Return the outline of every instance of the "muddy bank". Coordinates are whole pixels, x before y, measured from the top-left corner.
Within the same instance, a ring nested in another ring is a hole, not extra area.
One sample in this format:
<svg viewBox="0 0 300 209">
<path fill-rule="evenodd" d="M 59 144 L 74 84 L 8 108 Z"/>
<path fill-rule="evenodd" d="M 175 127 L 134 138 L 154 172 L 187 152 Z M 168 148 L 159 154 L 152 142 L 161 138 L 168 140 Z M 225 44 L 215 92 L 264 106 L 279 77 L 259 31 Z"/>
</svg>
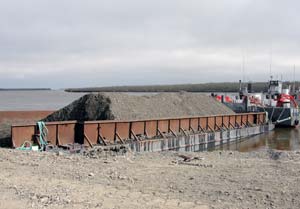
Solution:
<svg viewBox="0 0 300 209">
<path fill-rule="evenodd" d="M 208 96 L 201 94 L 186 93 L 163 93 L 155 95 L 139 96 L 120 93 L 111 93 L 89 94 L 84 96 L 58 111 L 47 117 L 44 121 L 52 121 L 75 120 L 85 121 L 92 120 L 129 120 L 142 119 L 165 118 L 176 117 L 214 115 L 223 114 L 235 114 L 232 110 L 214 99 Z"/>
<path fill-rule="evenodd" d="M 129 208 L 184 208 L 188 209 L 225 208 L 300 208 L 299 178 L 300 168 L 300 151 L 287 152 L 269 151 L 243 153 L 228 151 L 220 152 L 182 153 L 170 152 L 133 154 L 129 152 L 122 156 L 98 155 L 90 155 L 86 156 L 45 153 L 31 153 L 12 150 L 0 149 L 0 208 Z"/>
</svg>

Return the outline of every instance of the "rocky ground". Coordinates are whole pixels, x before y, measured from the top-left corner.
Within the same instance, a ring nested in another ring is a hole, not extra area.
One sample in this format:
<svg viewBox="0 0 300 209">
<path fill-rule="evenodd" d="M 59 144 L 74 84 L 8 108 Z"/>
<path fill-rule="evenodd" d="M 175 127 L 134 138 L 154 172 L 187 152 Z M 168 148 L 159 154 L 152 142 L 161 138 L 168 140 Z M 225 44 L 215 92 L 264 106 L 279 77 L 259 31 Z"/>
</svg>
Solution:
<svg viewBox="0 0 300 209">
<path fill-rule="evenodd" d="M 5 149 L 0 149 L 0 208 L 117 208 L 185 208 L 189 209 L 224 208 L 300 208 L 300 151 L 287 152 L 267 151 L 245 153 L 226 151 L 221 151 L 197 153 L 179 153 L 173 152 L 133 154 L 128 152 L 123 155 L 113 156 L 109 154 L 95 150 L 84 155 L 70 155 L 62 153 L 42 153 L 21 151 Z"/>
</svg>

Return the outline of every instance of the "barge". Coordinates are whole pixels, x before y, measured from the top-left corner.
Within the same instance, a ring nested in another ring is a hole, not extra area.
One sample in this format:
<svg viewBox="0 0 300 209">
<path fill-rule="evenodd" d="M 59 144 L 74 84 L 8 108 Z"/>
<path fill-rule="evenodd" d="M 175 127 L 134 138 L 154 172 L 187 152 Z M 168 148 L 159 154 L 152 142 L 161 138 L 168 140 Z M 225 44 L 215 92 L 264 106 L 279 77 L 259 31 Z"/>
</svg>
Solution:
<svg viewBox="0 0 300 209">
<path fill-rule="evenodd" d="M 161 151 L 172 150 L 201 151 L 211 149 L 231 142 L 238 141 L 243 138 L 267 132 L 273 129 L 274 125 L 266 122 L 266 113 L 248 113 L 228 115 L 203 116 L 197 117 L 166 118 L 143 120 L 115 121 L 116 120 L 100 121 L 87 121 L 83 122 L 75 121 L 49 122 L 44 123 L 47 128 L 47 135 L 43 140 L 47 145 L 40 144 L 42 130 L 37 124 L 15 125 L 12 126 L 12 144 L 14 148 L 22 147 L 26 142 L 26 146 L 37 145 L 45 150 L 51 149 L 53 146 L 68 149 L 73 149 L 75 143 L 84 147 L 104 146 L 120 144 L 129 145 L 133 151 L 141 152 L 142 151 Z"/>
</svg>

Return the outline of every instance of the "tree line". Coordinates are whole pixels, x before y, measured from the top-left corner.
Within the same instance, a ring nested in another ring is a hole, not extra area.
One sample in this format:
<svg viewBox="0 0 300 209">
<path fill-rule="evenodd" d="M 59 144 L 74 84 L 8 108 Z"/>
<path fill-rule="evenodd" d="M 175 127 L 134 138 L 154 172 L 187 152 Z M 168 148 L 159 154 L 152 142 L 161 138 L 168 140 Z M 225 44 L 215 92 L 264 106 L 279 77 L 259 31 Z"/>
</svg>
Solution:
<svg viewBox="0 0 300 209">
<path fill-rule="evenodd" d="M 239 91 L 239 82 L 223 82 L 221 83 L 214 83 L 192 84 L 187 84 L 165 85 L 155 85 L 133 86 L 121 86 L 99 87 L 75 88 L 70 88 L 64 90 L 70 92 L 177 92 L 181 91 L 192 92 L 235 92 Z M 252 82 L 252 92 L 263 92 L 267 91 L 268 87 L 268 83 L 264 82 Z M 286 87 L 293 84 L 290 82 L 284 82 L 284 86 Z M 299 89 L 300 82 L 296 82 L 296 89 Z M 244 87 L 249 84 L 243 84 Z"/>
</svg>

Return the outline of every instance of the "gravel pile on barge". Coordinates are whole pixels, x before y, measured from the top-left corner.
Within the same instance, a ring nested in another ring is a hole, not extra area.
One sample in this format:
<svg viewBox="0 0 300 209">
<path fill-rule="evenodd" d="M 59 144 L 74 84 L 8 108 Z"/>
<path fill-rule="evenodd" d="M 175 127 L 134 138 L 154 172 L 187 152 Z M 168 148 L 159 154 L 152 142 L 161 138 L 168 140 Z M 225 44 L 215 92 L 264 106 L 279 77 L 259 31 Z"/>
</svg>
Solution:
<svg viewBox="0 0 300 209">
<path fill-rule="evenodd" d="M 163 93 L 152 95 L 146 95 L 140 96 L 121 93 L 108 93 L 88 94 L 80 98 L 67 106 L 48 116 L 44 121 L 56 121 L 77 120 L 81 121 L 102 120 L 132 120 L 141 119 L 162 118 L 166 118 L 190 116 L 200 116 L 224 114 L 234 114 L 233 111 L 224 105 L 212 98 L 203 94 L 182 92 L 180 93 Z"/>
</svg>

